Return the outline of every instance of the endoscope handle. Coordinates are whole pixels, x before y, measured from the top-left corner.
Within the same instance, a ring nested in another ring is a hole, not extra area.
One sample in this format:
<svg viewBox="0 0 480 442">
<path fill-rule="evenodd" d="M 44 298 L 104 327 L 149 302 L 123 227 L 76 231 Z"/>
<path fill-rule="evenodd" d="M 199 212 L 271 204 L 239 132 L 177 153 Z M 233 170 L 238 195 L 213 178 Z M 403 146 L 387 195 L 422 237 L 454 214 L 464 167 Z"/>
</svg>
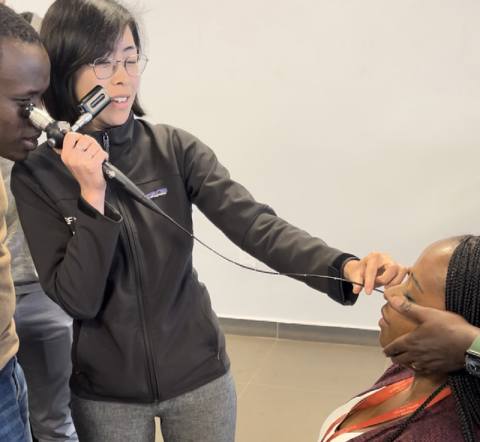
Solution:
<svg viewBox="0 0 480 442">
<path fill-rule="evenodd" d="M 83 126 L 89 122 L 99 114 L 111 101 L 111 99 L 105 89 L 98 85 L 93 89 L 84 97 L 83 97 L 78 105 L 78 109 L 81 114 L 79 118 L 71 127 L 69 123 L 62 121 L 57 122 L 53 119 L 43 110 L 36 108 L 35 103 L 31 103 L 23 110 L 23 116 L 29 119 L 34 126 L 42 131 L 46 132 L 48 145 L 53 148 L 62 148 L 65 135 L 70 131 L 77 132 Z"/>
<path fill-rule="evenodd" d="M 62 148 L 65 135 L 70 131 L 75 132 L 90 121 L 110 103 L 111 99 L 105 90 L 101 86 L 97 86 L 80 101 L 78 108 L 82 114 L 72 127 L 68 122 L 58 122 L 52 119 L 47 113 L 40 109 L 36 108 L 35 104 L 31 103 L 23 110 L 23 116 L 29 119 L 34 126 L 39 129 L 46 132 L 47 136 L 47 142 L 50 147 Z M 106 160 L 102 165 L 103 172 L 106 179 L 113 181 L 120 186 L 133 198 L 145 206 L 158 213 L 162 213 L 160 209 L 149 199 L 143 193 L 131 180 L 118 169 Z"/>
<path fill-rule="evenodd" d="M 102 164 L 102 168 L 105 178 L 114 182 L 121 187 L 133 198 L 145 206 L 154 211 L 158 213 L 162 213 L 161 212 L 158 207 L 149 199 L 146 196 L 129 178 L 113 165 L 107 161 Z"/>
</svg>

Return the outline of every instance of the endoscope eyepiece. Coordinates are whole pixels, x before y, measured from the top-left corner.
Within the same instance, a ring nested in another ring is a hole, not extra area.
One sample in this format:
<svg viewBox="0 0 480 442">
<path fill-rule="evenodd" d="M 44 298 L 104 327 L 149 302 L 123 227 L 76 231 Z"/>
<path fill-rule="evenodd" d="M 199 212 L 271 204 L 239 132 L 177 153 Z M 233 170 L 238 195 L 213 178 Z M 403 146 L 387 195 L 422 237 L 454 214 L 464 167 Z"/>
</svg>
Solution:
<svg viewBox="0 0 480 442">
<path fill-rule="evenodd" d="M 29 103 L 26 108 L 22 111 L 22 117 L 26 118 L 30 118 L 29 117 L 31 113 L 36 107 L 34 103 Z"/>
<path fill-rule="evenodd" d="M 56 121 L 52 118 L 44 111 L 36 107 L 34 103 L 30 103 L 25 109 L 21 111 L 24 118 L 28 118 L 34 127 L 47 133 L 47 141 L 50 147 L 54 147 L 60 149 L 62 148 L 64 136 L 70 131 L 76 132 L 83 126 L 89 122 L 109 104 L 111 100 L 107 92 L 101 86 L 97 86 L 80 101 L 78 108 L 81 114 L 79 118 L 72 127 L 68 122 L 60 121 Z"/>
<path fill-rule="evenodd" d="M 46 112 L 41 109 L 37 108 L 34 103 L 30 103 L 22 112 L 22 116 L 29 119 L 33 126 L 38 129 L 42 131 L 47 131 L 47 129 L 55 122 Z"/>
</svg>

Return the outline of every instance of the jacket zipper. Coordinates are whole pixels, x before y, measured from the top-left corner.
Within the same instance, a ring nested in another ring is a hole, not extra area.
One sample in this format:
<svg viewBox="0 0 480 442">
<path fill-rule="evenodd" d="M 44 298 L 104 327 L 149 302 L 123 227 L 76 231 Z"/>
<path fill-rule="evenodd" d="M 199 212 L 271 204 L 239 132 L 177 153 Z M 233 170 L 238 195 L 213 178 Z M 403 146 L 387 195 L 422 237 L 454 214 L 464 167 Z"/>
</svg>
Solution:
<svg viewBox="0 0 480 442">
<path fill-rule="evenodd" d="M 136 293 L 139 306 L 139 310 L 142 327 L 142 331 L 144 339 L 147 364 L 147 371 L 152 395 L 154 402 L 159 402 L 159 388 L 156 373 L 153 355 L 153 349 L 147 326 L 146 310 L 143 295 L 143 284 L 140 270 L 137 264 L 139 262 L 138 255 L 137 246 L 134 239 L 130 234 L 131 228 L 131 223 L 129 215 L 124 206 L 115 189 L 112 189 L 118 203 L 120 213 L 125 221 L 122 225 L 124 231 L 127 244 L 127 249 L 129 260 L 133 265 L 135 277 L 134 288 L 137 280 L 139 284 L 139 289 Z M 108 133 L 104 131 L 103 138 L 104 148 L 108 154 L 110 148 Z"/>
<path fill-rule="evenodd" d="M 103 134 L 103 145 L 104 149 L 108 155 L 110 152 L 110 145 L 108 133 L 106 130 Z"/>
</svg>

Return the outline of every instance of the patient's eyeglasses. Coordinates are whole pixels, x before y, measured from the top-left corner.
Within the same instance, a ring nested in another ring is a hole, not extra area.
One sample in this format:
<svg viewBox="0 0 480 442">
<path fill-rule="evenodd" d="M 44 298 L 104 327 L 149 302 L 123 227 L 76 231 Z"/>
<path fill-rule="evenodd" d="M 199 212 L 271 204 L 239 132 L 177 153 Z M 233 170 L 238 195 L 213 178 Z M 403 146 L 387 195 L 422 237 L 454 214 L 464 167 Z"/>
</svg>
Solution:
<svg viewBox="0 0 480 442">
<path fill-rule="evenodd" d="M 93 68 L 95 74 L 98 79 L 106 79 L 112 77 L 118 69 L 118 63 L 123 63 L 125 69 L 128 74 L 133 77 L 140 76 L 144 71 L 149 60 L 145 54 L 135 54 L 128 57 L 124 60 L 117 60 L 112 57 L 105 57 L 97 58 L 93 63 L 89 63 Z"/>
</svg>

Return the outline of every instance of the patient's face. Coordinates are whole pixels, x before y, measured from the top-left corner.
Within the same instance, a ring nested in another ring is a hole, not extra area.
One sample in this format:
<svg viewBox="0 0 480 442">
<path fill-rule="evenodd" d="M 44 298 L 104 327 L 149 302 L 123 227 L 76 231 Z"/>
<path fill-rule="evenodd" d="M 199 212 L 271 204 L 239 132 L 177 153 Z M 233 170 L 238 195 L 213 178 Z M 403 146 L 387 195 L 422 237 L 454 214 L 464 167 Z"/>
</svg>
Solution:
<svg viewBox="0 0 480 442">
<path fill-rule="evenodd" d="M 386 294 L 402 296 L 411 302 L 422 306 L 445 310 L 445 283 L 448 266 L 452 253 L 458 244 L 451 239 L 445 239 L 430 245 L 420 256 L 413 266 L 409 270 L 409 278 L 400 285 L 387 289 Z M 379 341 L 383 348 L 397 338 L 413 330 L 418 325 L 398 313 L 387 303 L 382 308 L 382 317 L 379 322 L 381 330 Z"/>
</svg>

